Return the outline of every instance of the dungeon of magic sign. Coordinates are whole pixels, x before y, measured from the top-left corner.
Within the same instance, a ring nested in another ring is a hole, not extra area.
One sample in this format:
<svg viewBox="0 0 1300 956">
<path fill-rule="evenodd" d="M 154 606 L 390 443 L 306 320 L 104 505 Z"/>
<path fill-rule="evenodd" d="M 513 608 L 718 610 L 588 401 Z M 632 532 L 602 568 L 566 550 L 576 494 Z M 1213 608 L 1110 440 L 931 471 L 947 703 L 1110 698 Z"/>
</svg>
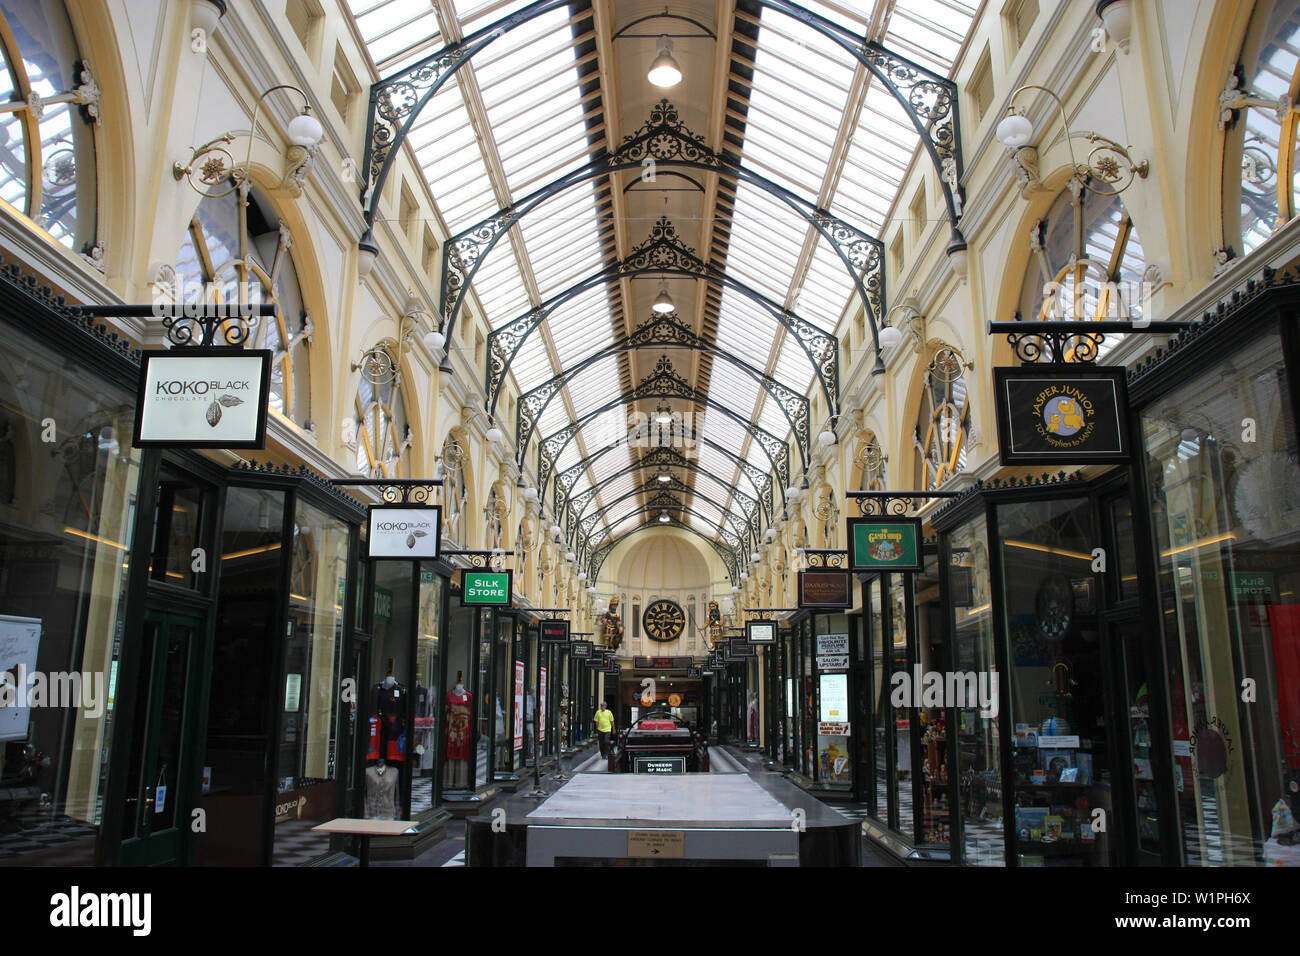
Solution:
<svg viewBox="0 0 1300 956">
<path fill-rule="evenodd" d="M 1076 367 L 1055 365 L 1044 368 L 1031 366 L 994 368 L 994 375 L 1000 455 L 1003 464 L 1050 464 L 1127 463 L 1131 453 L 1125 425 L 1128 413 L 1124 369 L 1080 365 Z"/>
</svg>

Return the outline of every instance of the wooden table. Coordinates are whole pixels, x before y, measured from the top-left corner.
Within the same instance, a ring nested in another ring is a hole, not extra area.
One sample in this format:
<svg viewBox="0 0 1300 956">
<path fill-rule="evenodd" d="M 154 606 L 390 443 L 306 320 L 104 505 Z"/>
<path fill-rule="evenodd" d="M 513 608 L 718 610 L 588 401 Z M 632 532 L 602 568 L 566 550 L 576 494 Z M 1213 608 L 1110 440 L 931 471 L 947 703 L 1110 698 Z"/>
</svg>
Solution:
<svg viewBox="0 0 1300 956">
<path fill-rule="evenodd" d="M 361 840 L 359 866 L 368 868 L 370 857 L 370 839 L 374 836 L 392 836 L 404 834 L 418 826 L 414 821 L 349 818 L 338 818 L 315 826 L 311 830 L 335 834 L 358 835 Z"/>
</svg>

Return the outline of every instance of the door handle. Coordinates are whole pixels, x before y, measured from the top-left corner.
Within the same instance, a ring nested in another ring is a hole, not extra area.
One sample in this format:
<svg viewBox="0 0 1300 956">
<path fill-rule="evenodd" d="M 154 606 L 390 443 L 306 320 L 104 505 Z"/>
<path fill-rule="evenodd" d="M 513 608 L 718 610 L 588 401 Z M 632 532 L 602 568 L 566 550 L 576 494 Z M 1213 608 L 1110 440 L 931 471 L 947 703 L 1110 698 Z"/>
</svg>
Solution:
<svg viewBox="0 0 1300 956">
<path fill-rule="evenodd" d="M 141 829 L 143 830 L 148 828 L 150 813 L 153 803 L 153 787 L 146 787 L 142 803 L 141 822 Z"/>
</svg>

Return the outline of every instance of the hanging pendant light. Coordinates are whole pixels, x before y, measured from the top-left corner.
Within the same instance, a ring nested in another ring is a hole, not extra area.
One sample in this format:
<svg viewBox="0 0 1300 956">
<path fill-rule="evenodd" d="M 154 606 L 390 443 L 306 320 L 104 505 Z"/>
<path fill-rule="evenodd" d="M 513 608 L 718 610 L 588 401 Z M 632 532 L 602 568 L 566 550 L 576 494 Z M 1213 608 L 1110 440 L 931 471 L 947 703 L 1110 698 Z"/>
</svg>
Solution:
<svg viewBox="0 0 1300 956">
<path fill-rule="evenodd" d="M 672 55 L 672 41 L 664 34 L 659 39 L 657 55 L 648 71 L 647 78 L 653 85 L 663 88 L 673 87 L 681 81 L 682 77 L 681 69 Z"/>
<path fill-rule="evenodd" d="M 661 281 L 658 294 L 652 304 L 653 311 L 660 314 L 665 314 L 675 311 L 675 306 L 667 288 L 666 281 Z"/>
<path fill-rule="evenodd" d="M 664 511 L 660 515 L 658 520 L 662 523 L 667 523 L 671 521 L 671 518 L 668 512 Z"/>
</svg>

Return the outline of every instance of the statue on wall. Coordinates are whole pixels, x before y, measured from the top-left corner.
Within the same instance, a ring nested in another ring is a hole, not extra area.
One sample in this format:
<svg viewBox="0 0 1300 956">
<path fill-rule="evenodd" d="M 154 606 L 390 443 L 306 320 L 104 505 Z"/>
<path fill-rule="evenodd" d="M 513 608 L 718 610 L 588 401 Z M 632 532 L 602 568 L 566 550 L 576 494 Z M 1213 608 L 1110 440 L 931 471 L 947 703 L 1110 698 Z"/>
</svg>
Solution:
<svg viewBox="0 0 1300 956">
<path fill-rule="evenodd" d="M 600 616 L 601 630 L 604 640 L 604 645 L 609 648 L 615 650 L 620 646 L 623 635 L 623 627 L 620 616 L 617 612 L 619 602 L 617 594 L 610 599 L 609 608 Z"/>
<path fill-rule="evenodd" d="M 719 646 L 723 638 L 723 621 L 719 603 L 715 600 L 710 600 L 707 607 L 706 620 L 702 629 L 707 635 L 710 645 Z"/>
</svg>

